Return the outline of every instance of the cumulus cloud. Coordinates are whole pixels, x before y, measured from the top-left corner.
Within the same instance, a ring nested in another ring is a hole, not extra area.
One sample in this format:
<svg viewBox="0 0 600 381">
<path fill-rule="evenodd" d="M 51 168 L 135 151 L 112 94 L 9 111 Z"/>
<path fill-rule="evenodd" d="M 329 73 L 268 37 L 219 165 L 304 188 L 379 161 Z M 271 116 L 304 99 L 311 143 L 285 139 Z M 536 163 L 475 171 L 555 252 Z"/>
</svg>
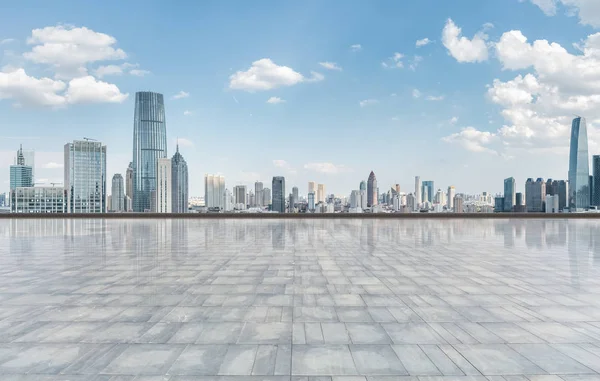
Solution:
<svg viewBox="0 0 600 381">
<path fill-rule="evenodd" d="M 97 68 L 94 72 L 95 75 L 99 78 L 112 75 L 121 75 L 123 74 L 123 70 L 121 66 L 117 65 L 108 65 L 104 66 L 101 66 Z"/>
<path fill-rule="evenodd" d="M 66 89 L 67 85 L 63 81 L 46 78 L 37 78 L 27 75 L 24 69 L 18 69 L 10 72 L 0 72 L 0 99 L 12 99 L 15 106 L 31 106 L 29 105 L 59 107 L 65 105 L 66 101 L 64 96 L 58 94 Z"/>
<path fill-rule="evenodd" d="M 340 71 L 343 69 L 335 63 L 333 62 L 319 62 L 319 65 L 329 70 L 336 70 Z"/>
<path fill-rule="evenodd" d="M 378 103 L 378 100 L 374 99 L 366 99 L 359 102 L 360 107 L 364 107 L 370 105 Z"/>
<path fill-rule="evenodd" d="M 428 38 L 424 38 L 416 41 L 416 47 L 420 47 L 425 46 L 433 42 Z"/>
<path fill-rule="evenodd" d="M 190 96 L 190 94 L 189 93 L 182 90 L 176 94 L 172 96 L 172 99 L 176 99 L 174 100 L 186 98 Z"/>
<path fill-rule="evenodd" d="M 487 146 L 497 138 L 494 133 L 480 131 L 472 127 L 465 127 L 459 132 L 455 133 L 443 138 L 442 140 L 449 143 L 459 144 L 469 151 L 476 152 L 486 152 L 496 154 L 497 152 Z"/>
<path fill-rule="evenodd" d="M 327 174 L 335 174 L 353 171 L 344 165 L 338 165 L 328 162 L 315 162 L 309 163 L 304 165 L 304 169 L 322 173 Z"/>
<path fill-rule="evenodd" d="M 560 3 L 567 8 L 569 14 L 578 14 L 581 24 L 591 26 L 596 28 L 600 27 L 600 3 L 596 0 L 529 0 L 534 4 L 538 6 L 547 16 L 554 16 L 557 12 L 557 5 Z"/>
<path fill-rule="evenodd" d="M 151 73 L 150 71 L 141 69 L 132 69 L 131 71 L 130 69 L 130 74 L 135 76 L 142 77 Z"/>
<path fill-rule="evenodd" d="M 230 76 L 230 81 L 229 88 L 237 90 L 244 90 L 250 92 L 270 90 L 280 87 L 291 86 L 304 82 L 314 82 L 323 80 L 325 76 L 316 72 L 311 72 L 311 77 L 307 77 L 289 67 L 277 65 L 271 60 L 267 58 L 263 58 L 252 63 L 252 65 L 247 71 L 238 71 L 234 74 Z"/>
<path fill-rule="evenodd" d="M 70 80 L 68 89 L 65 95 L 67 102 L 71 104 L 84 103 L 122 103 L 128 96 L 128 94 L 122 94 L 116 85 L 100 81 L 91 76 L 87 76 Z"/>
<path fill-rule="evenodd" d="M 459 118 L 455 116 L 450 119 L 450 124 L 454 125 L 455 124 L 458 122 Z"/>
<path fill-rule="evenodd" d="M 270 104 L 276 104 L 285 103 L 286 101 L 278 97 L 270 97 L 266 102 Z"/>
<path fill-rule="evenodd" d="M 12 38 L 8 38 L 0 40 L 0 45 L 3 45 L 11 43 L 17 40 L 14 39 Z"/>
<path fill-rule="evenodd" d="M 550 16 L 554 16 L 556 13 L 557 9 L 556 4 L 556 0 L 530 0 L 533 4 L 537 5 L 546 15 Z M 526 1 L 524 0 L 520 0 L 520 2 Z"/>
<path fill-rule="evenodd" d="M 462 30 L 454 23 L 452 19 L 448 19 L 442 33 L 442 40 L 443 44 L 447 49 L 449 54 L 459 62 L 464 63 L 469 63 L 486 61 L 488 58 L 488 46 L 487 42 L 488 36 L 482 32 L 476 33 L 472 39 L 462 36 Z"/>
<path fill-rule="evenodd" d="M 361 50 L 362 50 L 362 46 L 359 44 L 354 44 L 350 46 L 350 48 L 353 52 L 357 52 Z"/>
<path fill-rule="evenodd" d="M 382 67 L 387 68 L 403 68 L 404 64 L 402 60 L 404 57 L 404 55 L 398 52 L 395 52 L 391 57 L 381 63 Z"/>
</svg>

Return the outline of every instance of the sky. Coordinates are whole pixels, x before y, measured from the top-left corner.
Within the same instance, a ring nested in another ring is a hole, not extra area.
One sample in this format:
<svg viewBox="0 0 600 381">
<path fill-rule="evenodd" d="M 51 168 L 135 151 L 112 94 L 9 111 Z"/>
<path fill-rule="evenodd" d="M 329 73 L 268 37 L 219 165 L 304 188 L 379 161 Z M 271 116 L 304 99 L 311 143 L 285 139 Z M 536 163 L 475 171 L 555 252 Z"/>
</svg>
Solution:
<svg viewBox="0 0 600 381">
<path fill-rule="evenodd" d="M 265 0 L 256 2 L 207 0 L 170 2 L 146 0 L 88 2 L 23 0 L 4 4 L 0 16 L 0 180 L 0 191 L 9 189 L 9 168 L 19 147 L 36 150 L 36 182 L 63 182 L 63 144 L 86 136 L 106 143 L 108 184 L 115 173 L 124 174 L 131 159 L 135 91 L 156 91 L 165 95 L 169 158 L 175 151 L 176 139 L 189 168 L 190 196 L 204 196 L 204 173 L 225 175 L 227 188 L 262 181 L 269 187 L 273 176 L 285 176 L 288 193 L 294 185 L 305 196 L 308 180 L 325 184 L 327 193 L 347 195 L 374 170 L 381 192 L 399 182 L 402 192 L 414 192 L 414 176 L 434 181 L 437 189 L 454 185 L 459 193 L 501 192 L 504 178 L 514 176 L 521 192 L 528 177 L 567 179 L 570 124 L 575 114 L 587 117 L 590 155 L 600 153 L 600 2 L 596 0 L 412 0 L 406 1 L 310 0 L 299 2 Z"/>
</svg>

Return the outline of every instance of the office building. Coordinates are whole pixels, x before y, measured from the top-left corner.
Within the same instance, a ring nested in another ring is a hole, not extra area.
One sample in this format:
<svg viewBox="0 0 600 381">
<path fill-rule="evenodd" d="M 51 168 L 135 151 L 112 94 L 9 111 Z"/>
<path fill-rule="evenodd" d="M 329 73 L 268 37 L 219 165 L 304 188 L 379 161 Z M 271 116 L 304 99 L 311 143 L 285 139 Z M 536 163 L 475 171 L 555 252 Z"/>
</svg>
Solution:
<svg viewBox="0 0 600 381">
<path fill-rule="evenodd" d="M 535 182 L 532 178 L 528 178 L 525 185 L 526 208 L 528 212 L 543 212 L 545 203 L 546 190 L 545 188 L 546 184 L 542 178 L 538 178 Z"/>
<path fill-rule="evenodd" d="M 350 207 L 353 208 L 361 208 L 360 202 L 361 204 L 360 197 L 360 190 L 354 190 L 351 192 L 350 199 Z"/>
<path fill-rule="evenodd" d="M 126 211 L 125 206 L 124 180 L 121 174 L 118 173 L 113 176 L 112 180 L 111 195 L 111 199 L 110 210 L 116 212 L 122 212 Z"/>
<path fill-rule="evenodd" d="M 377 182 L 376 177 L 373 171 L 371 171 L 367 181 L 367 207 L 371 207 L 377 205 L 378 199 Z"/>
<path fill-rule="evenodd" d="M 157 180 L 158 159 L 167 157 L 167 141 L 164 99 L 162 94 L 151 92 L 136 92 L 135 101 L 133 148 L 133 212 L 145 212 L 150 210 L 153 204 L 152 197 L 152 191 L 156 190 Z"/>
<path fill-rule="evenodd" d="M 218 208 L 222 210 L 224 209 L 224 200 L 225 184 L 225 180 L 224 176 L 215 175 L 211 175 L 205 174 L 205 206 L 208 208 Z"/>
<path fill-rule="evenodd" d="M 454 198 L 456 194 L 456 191 L 454 186 L 450 186 L 448 187 L 447 196 L 447 209 L 449 210 L 453 210 L 454 204 Z"/>
<path fill-rule="evenodd" d="M 415 179 L 415 194 L 414 192 L 415 200 L 417 206 L 421 204 L 422 203 L 421 186 L 421 181 L 419 176 L 416 176 Z"/>
<path fill-rule="evenodd" d="M 281 213 L 285 213 L 286 208 L 285 207 L 285 181 L 284 177 L 280 176 L 275 176 L 272 180 L 272 205 L 271 210 L 277 212 Z"/>
<path fill-rule="evenodd" d="M 458 195 L 455 195 L 454 200 L 454 212 L 457 213 L 463 213 L 464 211 L 464 201 L 462 197 Z"/>
<path fill-rule="evenodd" d="M 557 195 L 552 195 L 548 194 L 546 195 L 545 196 L 545 212 L 548 213 L 558 213 L 559 211 L 559 196 Z"/>
<path fill-rule="evenodd" d="M 27 165 L 24 154 L 24 152 L 21 146 L 17 152 L 17 155 L 15 160 L 15 164 L 10 166 L 9 170 L 10 174 L 9 184 L 10 190 L 14 190 L 18 187 L 34 187 L 33 172 L 33 168 L 29 165 Z"/>
<path fill-rule="evenodd" d="M 589 205 L 589 167 L 588 144 L 586 121 L 584 117 L 578 117 L 573 119 L 571 133 L 568 180 L 569 182 L 569 194 L 568 207 L 570 211 L 582 211 L 587 209 Z"/>
<path fill-rule="evenodd" d="M 102 142 L 90 140 L 76 140 L 71 143 L 67 143 L 64 147 L 64 186 L 66 194 L 67 209 L 68 213 L 104 213 L 106 209 L 106 146 L 101 143 Z"/>
<path fill-rule="evenodd" d="M 242 185 L 239 185 L 234 187 L 233 193 L 234 195 L 234 199 L 235 209 L 241 210 L 245 210 L 246 209 L 248 204 L 247 195 L 247 190 L 246 186 Z"/>
<path fill-rule="evenodd" d="M 293 187 L 292 190 L 293 205 L 294 205 L 299 202 L 299 192 L 298 187 Z"/>
<path fill-rule="evenodd" d="M 515 205 L 518 206 L 524 205 L 523 199 L 524 201 L 523 193 L 519 192 L 516 193 L 515 201 Z"/>
<path fill-rule="evenodd" d="M 505 197 L 503 196 L 498 196 L 494 198 L 494 212 L 503 212 L 506 210 L 504 209 Z"/>
<path fill-rule="evenodd" d="M 271 203 L 271 189 L 269 188 L 263 188 L 262 194 L 263 200 L 263 206 L 269 206 Z"/>
<path fill-rule="evenodd" d="M 32 187 L 18 187 L 11 191 L 11 203 L 10 207 L 12 213 L 67 213 L 64 187 Z"/>
<path fill-rule="evenodd" d="M 133 206 L 132 202 L 133 198 L 133 162 L 130 162 L 126 171 L 125 180 L 125 189 L 126 211 L 133 211 Z"/>
<path fill-rule="evenodd" d="M 155 195 L 155 206 L 154 211 L 157 213 L 171 213 L 173 204 L 172 195 L 172 164 L 171 159 L 165 158 L 159 158 L 157 162 L 157 170 L 156 172 L 157 184 L 154 191 Z"/>
<path fill-rule="evenodd" d="M 265 205 L 264 200 L 263 193 L 263 184 L 264 183 L 256 181 L 258 182 L 255 182 L 255 206 L 260 207 L 261 207 Z"/>
<path fill-rule="evenodd" d="M 592 158 L 593 183 L 593 187 L 592 191 L 593 195 L 593 200 L 592 205 L 596 206 L 600 206 L 600 155 L 594 155 Z"/>
<path fill-rule="evenodd" d="M 416 198 L 414 194 L 412 193 L 411 193 L 406 196 L 406 205 L 408 210 L 411 211 L 417 211 L 418 209 L 418 205 L 416 202 Z"/>
<path fill-rule="evenodd" d="M 505 212 L 512 212 L 516 203 L 516 183 L 515 178 L 511 177 L 504 180 L 504 204 L 503 202 Z"/>
<path fill-rule="evenodd" d="M 308 193 L 315 193 L 315 195 L 317 191 L 316 184 L 316 183 L 312 181 L 310 182 L 308 182 Z"/>
<path fill-rule="evenodd" d="M 178 144 L 177 143 L 176 151 L 171 160 L 171 164 L 172 188 L 171 186 L 172 204 L 171 211 L 174 213 L 188 213 L 188 207 L 189 189 L 188 180 L 188 167 L 186 161 L 180 153 Z"/>
<path fill-rule="evenodd" d="M 323 184 L 318 184 L 317 187 L 317 193 L 316 191 L 317 201 L 318 203 L 323 202 L 325 202 L 326 195 L 325 192 L 325 185 Z"/>
<path fill-rule="evenodd" d="M 439 188 L 435 196 L 434 203 L 442 205 L 444 205 L 446 200 L 445 201 L 445 196 L 444 192 L 440 189 Z"/>
<path fill-rule="evenodd" d="M 223 203 L 224 206 L 222 211 L 229 212 L 233 211 L 234 207 L 234 203 L 233 196 L 230 190 L 226 189 L 225 189 L 223 197 L 224 198 Z"/>
<path fill-rule="evenodd" d="M 435 190 L 434 187 L 434 181 L 423 181 L 421 187 L 421 192 L 422 200 L 423 202 L 428 201 L 431 203 L 435 202 L 434 201 Z"/>
<path fill-rule="evenodd" d="M 308 208 L 310 211 L 314 211 L 315 209 L 315 193 L 313 192 L 309 192 L 308 195 L 307 200 L 308 198 Z"/>
</svg>

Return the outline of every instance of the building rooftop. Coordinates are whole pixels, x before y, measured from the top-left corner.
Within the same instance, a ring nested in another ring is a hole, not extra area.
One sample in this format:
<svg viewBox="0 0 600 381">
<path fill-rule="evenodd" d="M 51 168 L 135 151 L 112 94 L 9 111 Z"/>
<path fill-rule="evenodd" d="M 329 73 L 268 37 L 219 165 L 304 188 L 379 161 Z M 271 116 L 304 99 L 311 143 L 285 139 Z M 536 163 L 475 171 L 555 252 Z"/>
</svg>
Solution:
<svg viewBox="0 0 600 381">
<path fill-rule="evenodd" d="M 26 381 L 128 381 L 132 380 L 205 381 L 265 380 L 270 381 L 436 381 L 440 380 L 491 381 L 569 381 L 598 380 L 600 376 L 600 220 L 466 219 L 428 220 L 360 219 L 279 219 L 142 220 L 112 219 L 0 219 L 0 379 Z"/>
</svg>

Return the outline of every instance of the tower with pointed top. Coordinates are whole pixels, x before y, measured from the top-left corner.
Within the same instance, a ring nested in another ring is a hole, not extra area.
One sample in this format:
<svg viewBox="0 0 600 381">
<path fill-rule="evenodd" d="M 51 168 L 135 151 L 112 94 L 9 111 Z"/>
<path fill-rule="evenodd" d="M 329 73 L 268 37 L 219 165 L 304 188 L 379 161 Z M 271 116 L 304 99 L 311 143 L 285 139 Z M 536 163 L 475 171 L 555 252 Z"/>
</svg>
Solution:
<svg viewBox="0 0 600 381">
<path fill-rule="evenodd" d="M 179 146 L 177 142 L 176 151 L 171 160 L 172 170 L 171 168 L 172 184 L 171 192 L 172 196 L 172 213 L 186 213 L 188 210 L 188 168 L 185 160 L 179 151 Z"/>
<path fill-rule="evenodd" d="M 25 156 L 21 145 L 18 151 L 17 150 L 16 163 L 10 166 L 10 190 L 13 190 L 18 187 L 33 187 L 33 169 L 31 165 L 27 165 Z"/>
</svg>

